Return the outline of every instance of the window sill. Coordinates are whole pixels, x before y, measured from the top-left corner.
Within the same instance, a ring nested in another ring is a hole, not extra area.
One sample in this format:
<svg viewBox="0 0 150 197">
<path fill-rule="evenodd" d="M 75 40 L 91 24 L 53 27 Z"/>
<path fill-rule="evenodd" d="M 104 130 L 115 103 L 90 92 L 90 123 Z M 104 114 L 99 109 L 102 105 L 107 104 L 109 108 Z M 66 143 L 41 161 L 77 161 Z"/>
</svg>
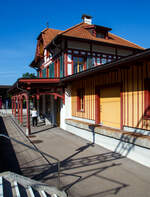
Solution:
<svg viewBox="0 0 150 197">
<path fill-rule="evenodd" d="M 85 112 L 85 110 L 79 110 L 76 112 Z"/>
</svg>

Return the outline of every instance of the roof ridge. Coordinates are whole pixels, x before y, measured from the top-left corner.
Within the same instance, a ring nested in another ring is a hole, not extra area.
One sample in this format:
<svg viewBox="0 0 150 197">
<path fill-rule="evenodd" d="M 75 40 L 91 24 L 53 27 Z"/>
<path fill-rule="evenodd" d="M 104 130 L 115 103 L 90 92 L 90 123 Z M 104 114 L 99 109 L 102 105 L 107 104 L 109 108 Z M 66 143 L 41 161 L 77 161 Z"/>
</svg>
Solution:
<svg viewBox="0 0 150 197">
<path fill-rule="evenodd" d="M 112 35 L 124 40 L 125 41 L 134 45 L 137 47 L 141 48 L 142 49 L 146 49 L 130 41 L 128 41 L 128 40 L 117 35 L 109 32 L 109 34 L 113 34 Z"/>
<path fill-rule="evenodd" d="M 75 25 L 69 28 L 61 33 L 59 34 L 63 34 L 73 29 L 82 24 L 84 23 L 82 22 L 80 23 Z"/>
<path fill-rule="evenodd" d="M 47 26 L 46 28 L 41 31 L 40 33 L 42 33 L 49 29 Z"/>
</svg>

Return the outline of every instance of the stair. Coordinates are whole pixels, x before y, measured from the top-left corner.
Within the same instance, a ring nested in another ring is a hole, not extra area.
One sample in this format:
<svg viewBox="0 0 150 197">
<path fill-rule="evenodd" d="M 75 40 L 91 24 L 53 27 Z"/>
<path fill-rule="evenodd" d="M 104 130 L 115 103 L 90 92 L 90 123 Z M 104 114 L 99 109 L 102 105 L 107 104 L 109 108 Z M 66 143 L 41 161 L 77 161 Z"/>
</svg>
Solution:
<svg viewBox="0 0 150 197">
<path fill-rule="evenodd" d="M 51 187 L 40 182 L 35 181 L 26 177 L 21 176 L 17 174 L 10 172 L 3 172 L 5 173 L 0 173 L 0 197 L 67 197 L 67 196 L 64 191 L 61 191 L 54 187 Z"/>
</svg>

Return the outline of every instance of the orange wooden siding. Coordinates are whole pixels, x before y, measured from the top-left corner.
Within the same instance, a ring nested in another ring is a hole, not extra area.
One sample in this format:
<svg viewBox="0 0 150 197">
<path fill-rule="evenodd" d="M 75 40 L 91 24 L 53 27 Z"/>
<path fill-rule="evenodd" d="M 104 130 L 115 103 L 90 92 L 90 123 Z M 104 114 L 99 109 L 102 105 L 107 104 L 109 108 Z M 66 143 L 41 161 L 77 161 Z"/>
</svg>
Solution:
<svg viewBox="0 0 150 197">
<path fill-rule="evenodd" d="M 73 82 L 72 85 L 73 89 L 72 90 L 72 116 L 74 116 L 91 120 L 95 120 L 95 87 L 98 86 L 101 88 L 105 88 L 110 87 L 116 84 L 120 84 L 120 88 L 122 85 L 122 120 L 123 126 L 126 126 L 138 128 L 149 129 L 150 131 L 150 120 L 145 120 L 144 117 L 144 81 L 146 78 L 150 78 L 150 64 L 149 62 L 145 62 L 137 65 L 136 64 L 131 66 L 127 65 L 126 68 L 122 69 L 105 73 L 101 73 L 94 76 L 88 77 L 83 80 L 83 79 Z M 85 111 L 83 112 L 78 112 L 77 109 L 77 88 L 85 88 Z"/>
</svg>

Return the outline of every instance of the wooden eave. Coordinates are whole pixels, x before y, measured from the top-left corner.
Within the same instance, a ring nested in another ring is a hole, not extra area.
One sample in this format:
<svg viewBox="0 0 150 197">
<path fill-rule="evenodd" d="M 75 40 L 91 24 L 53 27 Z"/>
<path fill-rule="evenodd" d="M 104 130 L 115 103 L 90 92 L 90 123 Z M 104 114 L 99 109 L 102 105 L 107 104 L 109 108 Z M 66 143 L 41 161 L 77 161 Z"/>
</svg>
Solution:
<svg viewBox="0 0 150 197">
<path fill-rule="evenodd" d="M 36 91 L 38 89 L 47 89 L 51 90 L 49 89 L 56 87 L 60 87 L 59 83 L 60 81 L 60 79 L 58 78 L 51 79 L 49 78 L 39 78 L 33 79 L 25 78 L 22 78 L 18 79 L 14 85 L 9 89 L 9 93 L 17 93 L 21 91 L 23 92 Z"/>
<path fill-rule="evenodd" d="M 113 43 L 111 43 L 100 41 L 90 39 L 82 38 L 75 37 L 66 35 L 58 34 L 45 48 L 47 49 L 51 47 L 49 46 L 52 46 L 55 41 L 60 38 L 64 39 L 71 40 L 79 41 L 89 43 L 100 44 L 101 42 L 101 45 L 106 46 L 115 47 L 123 49 L 130 49 L 130 50 L 132 49 L 134 51 L 142 51 L 145 49 L 141 49 L 127 46 Z"/>
</svg>

